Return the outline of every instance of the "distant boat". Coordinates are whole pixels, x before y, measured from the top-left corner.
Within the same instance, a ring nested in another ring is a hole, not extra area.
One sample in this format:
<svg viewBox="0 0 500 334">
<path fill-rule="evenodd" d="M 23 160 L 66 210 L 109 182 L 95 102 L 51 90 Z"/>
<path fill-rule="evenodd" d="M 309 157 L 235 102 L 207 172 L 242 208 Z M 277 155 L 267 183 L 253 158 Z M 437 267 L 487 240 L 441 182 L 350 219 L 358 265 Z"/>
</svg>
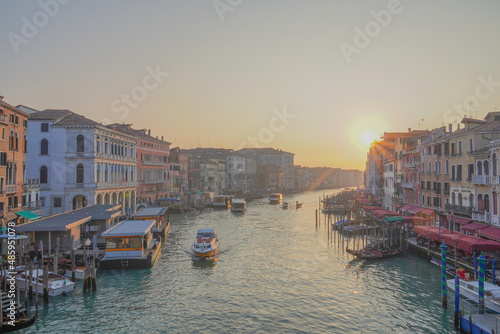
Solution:
<svg viewBox="0 0 500 334">
<path fill-rule="evenodd" d="M 296 205 L 296 207 L 297 209 L 302 207 L 303 203 L 301 202 L 300 204 L 297 200 Z"/>
<path fill-rule="evenodd" d="M 276 194 L 271 194 L 269 197 L 269 203 L 272 204 L 280 204 L 282 202 L 283 198 L 282 194 L 280 193 L 274 193 Z"/>
<path fill-rule="evenodd" d="M 289 204 L 287 202 L 283 202 L 281 207 L 283 208 L 281 209 L 288 209 L 289 208 Z"/>
<path fill-rule="evenodd" d="M 214 256 L 216 254 L 219 244 L 217 235 L 214 229 L 199 229 L 194 243 L 192 247 L 195 256 L 203 258 L 210 257 Z"/>
<path fill-rule="evenodd" d="M 233 198 L 235 199 L 232 199 L 231 211 L 234 212 L 245 212 L 246 210 L 246 203 L 245 199 Z"/>
<path fill-rule="evenodd" d="M 407 251 L 407 247 L 403 248 L 402 247 L 395 249 L 389 249 L 375 250 L 367 248 L 359 250 L 351 250 L 346 247 L 346 252 L 356 257 L 363 259 L 378 259 L 392 257 L 402 254 Z"/>
<path fill-rule="evenodd" d="M 230 195 L 221 195 L 217 196 L 214 196 L 213 205 L 212 203 L 212 208 L 217 209 L 226 209 L 226 210 L 231 208 L 231 200 L 232 196 Z"/>
</svg>

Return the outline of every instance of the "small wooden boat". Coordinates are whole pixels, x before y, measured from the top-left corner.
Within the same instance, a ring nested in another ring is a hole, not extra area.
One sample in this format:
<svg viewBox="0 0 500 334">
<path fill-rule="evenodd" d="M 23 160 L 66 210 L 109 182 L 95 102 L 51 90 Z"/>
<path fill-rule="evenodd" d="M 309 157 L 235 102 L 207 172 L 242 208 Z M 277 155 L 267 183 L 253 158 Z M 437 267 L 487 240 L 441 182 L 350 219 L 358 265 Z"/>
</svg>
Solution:
<svg viewBox="0 0 500 334">
<path fill-rule="evenodd" d="M 5 333 L 12 332 L 27 328 L 33 325 L 35 322 L 37 318 L 38 314 L 38 307 L 37 307 L 34 314 L 29 317 L 25 316 L 21 316 L 21 314 L 19 314 L 15 316 L 15 320 L 9 322 L 9 318 L 4 316 L 5 321 L 4 319 L 0 328 L 0 333 Z"/>
<path fill-rule="evenodd" d="M 281 209 L 288 209 L 289 208 L 289 204 L 287 202 L 283 202 L 285 203 L 282 203 L 281 207 L 283 208 Z"/>
<path fill-rule="evenodd" d="M 204 258 L 213 256 L 216 254 L 219 244 L 217 235 L 214 229 L 199 229 L 194 243 L 192 247 L 195 256 Z"/>
<path fill-rule="evenodd" d="M 356 257 L 363 259 L 378 259 L 392 257 L 402 254 L 407 251 L 408 247 L 401 247 L 394 249 L 385 249 L 377 250 L 365 248 L 360 250 L 351 250 L 346 247 L 346 252 Z"/>
<path fill-rule="evenodd" d="M 303 204 L 302 201 L 300 204 L 297 200 L 296 205 L 296 209 L 301 208 Z"/>
<path fill-rule="evenodd" d="M 59 295 L 73 291 L 75 284 L 70 279 L 52 272 L 48 272 L 48 292 L 50 297 Z M 43 270 L 39 269 L 33 269 L 31 277 L 31 282 L 34 291 L 36 288 L 37 283 L 38 285 L 38 293 L 43 295 Z M 24 291 L 27 287 L 29 285 L 30 277 L 27 272 L 23 271 L 18 271 L 16 275 L 16 280 L 18 284 L 20 290 Z"/>
</svg>

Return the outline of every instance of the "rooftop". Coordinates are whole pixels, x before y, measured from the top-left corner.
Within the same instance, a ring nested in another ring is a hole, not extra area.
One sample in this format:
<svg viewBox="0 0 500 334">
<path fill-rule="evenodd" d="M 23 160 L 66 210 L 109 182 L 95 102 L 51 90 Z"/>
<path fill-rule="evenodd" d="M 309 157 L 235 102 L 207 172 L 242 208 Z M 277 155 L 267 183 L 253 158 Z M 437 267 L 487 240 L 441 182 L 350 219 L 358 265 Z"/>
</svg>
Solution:
<svg viewBox="0 0 500 334">
<path fill-rule="evenodd" d="M 134 217 L 147 217 L 164 215 L 167 210 L 167 208 L 165 207 L 158 207 L 154 208 L 144 208 L 136 213 L 135 212 Z"/>
<path fill-rule="evenodd" d="M 112 227 L 106 231 L 101 234 L 105 237 L 128 236 L 141 236 L 146 235 L 148 231 L 152 229 L 156 222 L 153 220 L 125 220 Z"/>
</svg>

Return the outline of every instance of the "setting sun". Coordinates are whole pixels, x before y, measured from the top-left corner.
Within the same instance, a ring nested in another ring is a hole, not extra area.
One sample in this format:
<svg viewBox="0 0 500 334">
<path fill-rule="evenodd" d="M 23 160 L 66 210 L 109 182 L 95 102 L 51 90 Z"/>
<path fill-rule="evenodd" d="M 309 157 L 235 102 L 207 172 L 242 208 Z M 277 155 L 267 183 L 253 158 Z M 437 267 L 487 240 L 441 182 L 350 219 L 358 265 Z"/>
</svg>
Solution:
<svg viewBox="0 0 500 334">
<path fill-rule="evenodd" d="M 368 146 L 372 144 L 373 142 L 377 137 L 378 136 L 374 133 L 370 131 L 366 131 L 368 132 L 363 133 L 361 137 L 361 141 L 366 145 Z"/>
</svg>

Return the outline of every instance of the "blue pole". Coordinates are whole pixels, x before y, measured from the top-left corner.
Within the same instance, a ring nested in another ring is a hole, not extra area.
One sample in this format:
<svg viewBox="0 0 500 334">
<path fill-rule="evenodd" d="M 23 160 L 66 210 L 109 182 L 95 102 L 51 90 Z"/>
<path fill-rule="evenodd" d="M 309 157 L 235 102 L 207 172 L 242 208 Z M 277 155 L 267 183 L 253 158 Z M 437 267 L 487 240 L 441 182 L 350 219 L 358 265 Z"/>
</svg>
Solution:
<svg viewBox="0 0 500 334">
<path fill-rule="evenodd" d="M 486 263 L 486 259 L 482 254 L 479 258 L 479 314 L 484 314 L 484 289 L 485 275 Z"/>
<path fill-rule="evenodd" d="M 454 323 L 454 327 L 457 331 L 459 329 L 460 309 L 459 303 L 460 299 L 460 291 L 459 278 L 458 274 L 455 278 L 455 306 Z"/>
<path fill-rule="evenodd" d="M 494 258 L 493 257 L 492 264 L 492 284 L 495 284 L 496 286 L 496 272 L 495 274 L 496 268 L 496 263 Z"/>
<path fill-rule="evenodd" d="M 441 246 L 441 269 L 442 289 L 442 307 L 445 308 L 447 307 L 447 296 L 446 271 L 446 250 L 447 246 L 443 243 Z"/>
<path fill-rule="evenodd" d="M 477 257 L 476 253 L 473 254 L 474 266 L 474 275 L 475 273 L 474 279 L 477 280 L 478 278 L 478 274 L 477 261 Z"/>
</svg>

